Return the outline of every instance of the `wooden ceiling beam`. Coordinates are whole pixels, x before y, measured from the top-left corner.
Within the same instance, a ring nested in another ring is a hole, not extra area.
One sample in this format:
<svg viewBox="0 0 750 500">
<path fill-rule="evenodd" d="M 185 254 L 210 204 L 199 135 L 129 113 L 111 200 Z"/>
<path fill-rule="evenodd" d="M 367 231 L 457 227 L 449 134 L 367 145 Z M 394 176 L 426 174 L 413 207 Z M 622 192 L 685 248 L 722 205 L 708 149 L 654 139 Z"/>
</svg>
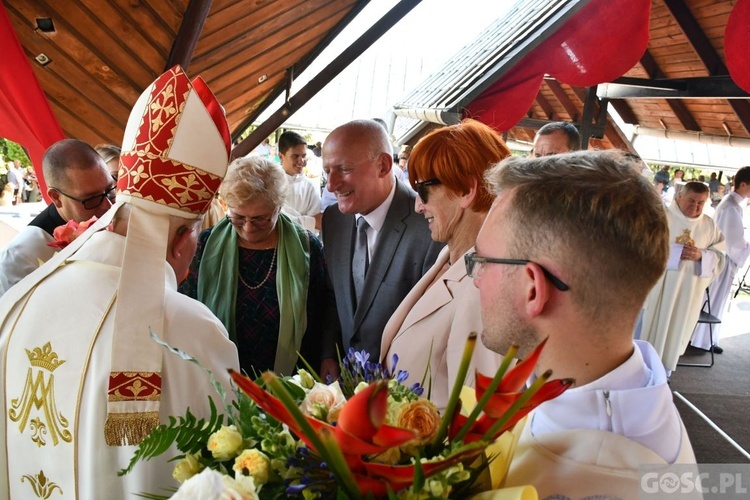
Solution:
<svg viewBox="0 0 750 500">
<path fill-rule="evenodd" d="M 323 69 L 295 94 L 288 99 L 281 107 L 249 134 L 249 136 L 237 145 L 232 152 L 232 159 L 245 156 L 288 119 L 293 114 L 314 96 L 385 33 L 422 1 L 420 0 L 403 0 L 398 3 L 356 40 L 345 49 L 327 66 Z"/>
<path fill-rule="evenodd" d="M 714 48 L 703 30 L 683 0 L 663 0 L 675 20 L 700 59 L 704 64 L 710 75 L 721 75 L 728 74 L 727 68 Z"/>
<path fill-rule="evenodd" d="M 632 108 L 624 99 L 611 99 L 610 103 L 614 108 L 617 113 L 624 122 L 633 125 L 639 124 L 639 121 Z"/>
<path fill-rule="evenodd" d="M 664 0 L 665 4 L 691 45 L 711 76 L 728 75 L 728 69 L 695 18 L 682 0 Z M 746 132 L 750 133 L 750 103 L 745 99 L 729 99 L 728 102 Z M 666 101 L 671 104 L 672 100 Z"/>
<path fill-rule="evenodd" d="M 186 71 L 191 61 L 195 48 L 208 15 L 213 0 L 190 0 L 187 7 L 181 24 L 174 42 L 171 49 L 164 71 L 167 71 L 175 65 L 180 64 Z"/>
<path fill-rule="evenodd" d="M 552 120 L 554 117 L 554 110 L 552 106 L 547 99 L 543 95 L 540 90 L 536 97 L 536 102 L 542 109 L 546 116 L 547 120 Z"/>
<path fill-rule="evenodd" d="M 559 82 L 553 79 L 545 79 L 544 81 L 549 87 L 562 106 L 563 106 L 570 117 L 570 122 L 578 122 L 581 113 L 566 93 Z"/>
<path fill-rule="evenodd" d="M 701 128 L 691 113 L 683 102 L 677 99 L 669 99 L 666 102 L 682 125 L 687 130 L 700 132 Z M 651 79 L 667 78 L 661 69 L 649 50 L 647 49 L 641 59 L 640 62 L 644 69 Z"/>
<path fill-rule="evenodd" d="M 662 79 L 657 80 L 643 78 L 621 77 L 611 82 L 600 85 L 599 96 L 614 99 L 636 99 L 640 98 L 677 99 L 750 99 L 750 94 L 738 86 L 729 75 L 718 75 L 705 77 Z"/>
</svg>

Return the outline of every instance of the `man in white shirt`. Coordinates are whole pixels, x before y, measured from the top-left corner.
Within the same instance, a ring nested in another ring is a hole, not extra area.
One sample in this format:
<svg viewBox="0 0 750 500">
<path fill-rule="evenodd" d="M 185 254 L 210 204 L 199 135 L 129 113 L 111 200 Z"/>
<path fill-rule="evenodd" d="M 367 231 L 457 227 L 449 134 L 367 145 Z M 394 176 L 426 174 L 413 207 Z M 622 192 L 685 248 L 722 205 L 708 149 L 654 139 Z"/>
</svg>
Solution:
<svg viewBox="0 0 750 500">
<path fill-rule="evenodd" d="M 106 164 L 97 152 L 89 145 L 79 140 L 65 139 L 53 144 L 45 153 L 42 164 L 44 177 L 48 186 L 47 192 L 52 202 L 0 252 L 0 296 L 26 276 L 39 267 L 40 263 L 49 260 L 57 249 L 47 245 L 54 241 L 53 232 L 56 227 L 63 225 L 69 220 L 84 222 L 94 216 L 100 217 L 109 210 L 115 199 L 115 181 L 109 173 Z"/>
<path fill-rule="evenodd" d="M 666 374 L 656 352 L 648 343 L 632 340 L 633 326 L 646 295 L 663 272 L 668 254 L 668 225 L 660 199 L 630 159 L 618 152 L 578 152 L 536 159 L 508 158 L 487 176 L 496 198 L 477 239 L 476 252 L 466 256 L 467 271 L 479 289 L 484 329 L 481 339 L 487 347 L 503 355 L 513 345 L 519 346 L 518 357 L 525 358 L 544 338 L 548 339 L 535 371 L 538 375 L 552 369 L 554 378 L 574 378 L 576 384 L 561 396 L 538 407 L 526 420 L 510 466 L 505 486 L 535 485 L 540 498 L 637 498 L 639 490 L 638 467 L 643 464 L 695 463 L 692 449 L 668 387 Z"/>
<path fill-rule="evenodd" d="M 750 242 L 746 239 L 743 216 L 746 200 L 750 194 L 750 167 L 742 167 L 734 177 L 734 190 L 719 203 L 714 214 L 714 219 L 718 228 L 723 234 L 726 240 L 726 265 L 715 281 L 709 286 L 709 293 L 711 304 L 711 314 L 722 320 L 726 311 L 733 281 L 738 270 L 744 267 L 750 253 Z M 710 338 L 708 324 L 698 324 L 691 339 L 691 345 L 708 351 L 712 346 Z M 712 325 L 713 345 L 713 351 L 721 354 L 724 350 L 718 344 L 721 324 Z"/>
<path fill-rule="evenodd" d="M 297 215 L 299 222 L 307 229 L 313 231 L 320 229 L 321 213 L 319 190 L 309 181 L 303 172 L 305 165 L 306 167 L 308 150 L 306 141 L 299 133 L 288 131 L 281 134 L 278 144 L 280 157 L 282 166 L 287 175 L 288 184 L 285 208 L 294 210 L 293 215 Z"/>
</svg>

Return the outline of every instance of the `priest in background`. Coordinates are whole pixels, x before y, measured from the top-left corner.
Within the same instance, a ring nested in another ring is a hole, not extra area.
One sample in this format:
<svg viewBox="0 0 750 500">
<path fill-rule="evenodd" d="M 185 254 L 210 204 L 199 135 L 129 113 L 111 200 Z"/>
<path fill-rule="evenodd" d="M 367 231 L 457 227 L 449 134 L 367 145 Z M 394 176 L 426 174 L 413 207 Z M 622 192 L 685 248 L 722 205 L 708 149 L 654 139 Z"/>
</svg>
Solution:
<svg viewBox="0 0 750 500">
<path fill-rule="evenodd" d="M 700 182 L 688 182 L 683 186 L 667 210 L 669 229 L 670 252 L 666 270 L 649 294 L 644 304 L 643 319 L 639 338 L 649 341 L 659 354 L 668 372 L 675 370 L 679 357 L 685 352 L 705 299 L 706 288 L 722 271 L 725 261 L 725 237 L 711 218 L 702 213 L 709 194 L 708 186 Z M 633 272 L 640 271 L 634 267 Z"/>
<path fill-rule="evenodd" d="M 743 216 L 746 200 L 750 194 L 750 167 L 743 167 L 735 174 L 733 182 L 734 190 L 721 201 L 715 210 L 714 217 L 716 224 L 726 239 L 726 265 L 720 275 L 709 287 L 709 292 L 711 303 L 711 314 L 722 320 L 727 309 L 733 281 L 739 269 L 743 268 L 750 254 L 750 242 L 746 239 Z M 722 353 L 723 349 L 718 343 L 721 324 L 715 324 L 710 331 L 708 324 L 702 323 L 697 325 L 691 339 L 691 344 L 695 347 L 706 350 L 711 349 L 712 345 L 709 333 L 713 336 L 713 350 L 717 353 Z"/>
</svg>

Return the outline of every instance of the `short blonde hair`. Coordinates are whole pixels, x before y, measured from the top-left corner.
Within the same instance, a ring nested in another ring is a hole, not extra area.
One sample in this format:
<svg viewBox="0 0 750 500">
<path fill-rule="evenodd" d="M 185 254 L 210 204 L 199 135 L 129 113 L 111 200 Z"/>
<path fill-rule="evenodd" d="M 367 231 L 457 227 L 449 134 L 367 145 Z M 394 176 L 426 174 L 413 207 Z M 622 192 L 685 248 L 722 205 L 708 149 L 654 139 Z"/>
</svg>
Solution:
<svg viewBox="0 0 750 500">
<path fill-rule="evenodd" d="M 488 172 L 486 178 L 494 195 L 512 190 L 514 194 L 508 210 L 506 233 L 512 236 L 509 248 L 515 258 L 535 259 L 542 255 L 559 264 L 563 281 L 569 284 L 573 298 L 594 323 L 627 310 L 631 312 L 639 310 L 648 293 L 665 270 L 669 249 L 669 229 L 665 211 L 660 197 L 637 169 L 638 165 L 619 151 L 582 151 L 532 159 L 508 158 Z"/>
<path fill-rule="evenodd" d="M 229 206 L 236 207 L 250 202 L 261 201 L 278 208 L 282 206 L 285 201 L 287 184 L 286 175 L 281 166 L 268 159 L 256 155 L 237 159 L 229 165 L 228 170 L 219 191 L 221 197 Z"/>
</svg>

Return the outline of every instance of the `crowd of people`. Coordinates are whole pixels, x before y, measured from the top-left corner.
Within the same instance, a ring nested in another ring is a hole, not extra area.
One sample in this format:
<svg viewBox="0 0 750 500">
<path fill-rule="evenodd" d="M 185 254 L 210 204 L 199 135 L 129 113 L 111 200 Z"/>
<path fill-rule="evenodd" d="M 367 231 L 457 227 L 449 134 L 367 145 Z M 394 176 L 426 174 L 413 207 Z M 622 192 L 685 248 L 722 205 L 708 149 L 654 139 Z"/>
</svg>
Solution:
<svg viewBox="0 0 750 500">
<path fill-rule="evenodd" d="M 52 203 L 0 253 L 0 363 L 5 376 L 0 386 L 0 401 L 11 411 L 0 420 L 0 443 L 15 456 L 0 453 L 0 483 L 6 484 L 11 498 L 24 498 L 23 472 L 32 464 L 65 491 L 76 491 L 81 498 L 117 498 L 173 486 L 167 459 L 142 463 L 125 478 L 116 475 L 148 432 L 171 415 L 209 416 L 208 396 L 219 397 L 200 368 L 162 350 L 148 332 L 198 358 L 228 392 L 227 367 L 253 374 L 268 370 L 291 375 L 305 360 L 325 381 L 338 378 L 337 354 L 354 347 L 390 368 L 395 353 L 414 381 L 428 380 L 431 400 L 442 410 L 455 382 L 473 385 L 473 376 L 456 381 L 458 362 L 470 333 L 481 333 L 471 367 L 492 375 L 512 345 L 522 359 L 547 338 L 537 371 L 575 380 L 573 389 L 542 405 L 515 431 L 519 437 L 505 485 L 534 485 L 542 498 L 632 498 L 636 496 L 639 464 L 695 463 L 692 448 L 668 386 L 668 374 L 690 339 L 707 286 L 718 308 L 724 306 L 733 275 L 750 254 L 742 229 L 742 204 L 750 192 L 750 167 L 736 173 L 733 192 L 718 204 L 716 222 L 702 214 L 711 188 L 699 182 L 683 183 L 667 210 L 651 179 L 639 158 L 616 151 L 581 151 L 580 136 L 571 124 L 553 123 L 539 129 L 530 158 L 514 157 L 497 131 L 472 119 L 428 133 L 411 148 L 394 148 L 384 127 L 374 120 L 355 120 L 337 127 L 315 151 L 294 131 L 279 135 L 277 164 L 262 151 L 229 162 L 231 143 L 225 118 L 205 110 L 220 108 L 200 78 L 192 81 L 177 67 L 160 76 L 138 101 L 127 123 L 122 149 L 67 139 L 50 146 L 42 165 Z M 70 221 L 82 222 L 98 217 L 91 228 L 55 254 L 53 229 Z M 308 155 L 319 155 L 327 178 L 323 194 L 302 173 Z M 212 209 L 223 213 L 205 229 L 201 222 Z M 205 109 L 182 105 L 195 92 Z"/>
<path fill-rule="evenodd" d="M 7 162 L 7 165 L 0 164 L 0 173 L 4 178 L 4 182 L 0 185 L 2 188 L 0 191 L 0 206 L 8 206 L 19 205 L 23 203 L 36 202 L 41 200 L 39 185 L 32 166 L 23 167 L 20 160 L 16 159 Z"/>
</svg>

